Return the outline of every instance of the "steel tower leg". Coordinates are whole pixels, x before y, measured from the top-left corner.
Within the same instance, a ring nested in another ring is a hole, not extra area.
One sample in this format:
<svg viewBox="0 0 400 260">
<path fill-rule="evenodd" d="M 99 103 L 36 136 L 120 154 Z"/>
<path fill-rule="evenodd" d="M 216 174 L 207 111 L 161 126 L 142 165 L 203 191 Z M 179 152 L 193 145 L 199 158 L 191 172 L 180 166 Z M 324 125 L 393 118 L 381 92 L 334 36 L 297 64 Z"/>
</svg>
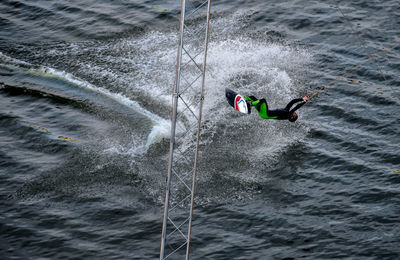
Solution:
<svg viewBox="0 0 400 260">
<path fill-rule="evenodd" d="M 165 188 L 165 195 L 160 253 L 160 260 L 169 259 L 182 259 L 186 254 L 186 260 L 189 260 L 196 181 L 199 157 L 200 135 L 203 105 L 204 101 L 206 68 L 209 34 L 211 6 L 211 0 L 197 1 L 181 0 L 181 13 L 179 31 L 179 38 L 175 80 L 173 92 L 173 101 L 171 117 L 171 134 L 168 167 Z M 189 24 L 184 23 L 189 20 Z"/>
</svg>

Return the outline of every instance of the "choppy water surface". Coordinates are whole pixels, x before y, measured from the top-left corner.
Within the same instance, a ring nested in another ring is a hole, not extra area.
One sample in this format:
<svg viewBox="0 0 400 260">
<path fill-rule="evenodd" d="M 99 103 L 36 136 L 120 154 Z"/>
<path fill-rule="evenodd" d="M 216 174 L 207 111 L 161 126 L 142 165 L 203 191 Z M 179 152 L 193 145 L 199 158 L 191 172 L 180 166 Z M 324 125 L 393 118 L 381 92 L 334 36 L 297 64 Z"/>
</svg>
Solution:
<svg viewBox="0 0 400 260">
<path fill-rule="evenodd" d="M 218 1 L 214 2 L 208 66 L 207 87 L 197 199 L 192 239 L 192 259 L 398 259 L 400 255 L 399 243 L 400 187 L 399 122 L 400 46 L 395 47 L 327 88 L 300 110 L 300 118 L 295 124 L 261 119 L 255 114 L 244 116 L 234 112 L 225 101 L 224 87 L 269 99 L 271 107 L 285 106 L 290 99 L 304 95 L 326 84 L 367 59 L 371 55 L 400 40 L 400 5 L 398 1 L 340 1 L 339 6 L 364 43 L 363 47 L 332 1 Z M 168 152 L 170 97 L 174 76 L 179 8 L 177 1 L 56 1 L 3 0 L 0 5 L 0 254 L 2 259 L 153 259 L 158 257 L 161 233 L 162 199 Z M 240 155 L 237 147 L 244 147 Z"/>
</svg>

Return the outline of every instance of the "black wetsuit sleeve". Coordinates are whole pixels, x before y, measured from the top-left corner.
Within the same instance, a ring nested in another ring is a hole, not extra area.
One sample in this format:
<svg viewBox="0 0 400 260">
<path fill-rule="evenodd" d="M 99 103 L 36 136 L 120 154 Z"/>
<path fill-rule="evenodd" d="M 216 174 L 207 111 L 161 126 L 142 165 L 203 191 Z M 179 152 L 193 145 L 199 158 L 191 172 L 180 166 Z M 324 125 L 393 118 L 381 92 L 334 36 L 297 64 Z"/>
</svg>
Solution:
<svg viewBox="0 0 400 260">
<path fill-rule="evenodd" d="M 292 106 L 296 103 L 303 101 L 303 99 L 299 98 L 298 99 L 294 99 L 288 103 L 285 109 L 289 111 Z"/>
<path fill-rule="evenodd" d="M 302 100 L 302 99 L 299 100 L 303 102 L 300 103 L 288 112 L 290 113 L 288 114 L 291 114 L 297 110 L 307 102 L 303 101 Z M 297 102 L 299 102 L 298 100 Z"/>
</svg>

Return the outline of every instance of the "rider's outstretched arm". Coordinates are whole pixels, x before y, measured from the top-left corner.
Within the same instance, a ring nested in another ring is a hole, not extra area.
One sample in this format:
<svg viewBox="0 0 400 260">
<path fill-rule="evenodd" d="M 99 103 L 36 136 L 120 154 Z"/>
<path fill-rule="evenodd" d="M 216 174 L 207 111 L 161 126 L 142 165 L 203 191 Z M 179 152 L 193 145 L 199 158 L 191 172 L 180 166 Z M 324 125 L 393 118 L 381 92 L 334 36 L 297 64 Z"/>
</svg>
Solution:
<svg viewBox="0 0 400 260">
<path fill-rule="evenodd" d="M 304 101 L 300 103 L 291 110 L 290 109 L 289 114 L 291 114 L 297 110 L 307 102 L 305 102 Z"/>
<path fill-rule="evenodd" d="M 301 98 L 296 98 L 298 99 L 294 99 L 288 103 L 285 109 L 287 110 L 291 110 L 289 109 L 296 103 L 303 101 L 303 99 Z"/>
<path fill-rule="evenodd" d="M 305 96 L 301 99 L 295 99 L 290 102 L 287 106 L 286 109 L 289 110 L 292 105 L 301 101 L 303 102 L 300 103 L 291 110 L 288 112 L 291 114 L 297 110 L 302 106 L 309 100 L 307 96 Z"/>
</svg>

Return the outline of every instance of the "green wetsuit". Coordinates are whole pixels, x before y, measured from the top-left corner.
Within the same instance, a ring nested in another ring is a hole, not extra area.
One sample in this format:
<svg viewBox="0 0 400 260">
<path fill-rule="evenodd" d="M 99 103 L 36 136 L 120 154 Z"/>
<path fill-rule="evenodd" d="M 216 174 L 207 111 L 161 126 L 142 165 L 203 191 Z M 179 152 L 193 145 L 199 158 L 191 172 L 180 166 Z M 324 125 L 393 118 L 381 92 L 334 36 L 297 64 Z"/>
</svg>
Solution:
<svg viewBox="0 0 400 260">
<path fill-rule="evenodd" d="M 264 119 L 270 119 L 285 120 L 289 119 L 292 114 L 303 105 L 306 103 L 303 99 L 294 99 L 288 103 L 286 107 L 283 109 L 276 109 L 272 110 L 268 109 L 268 105 L 265 99 L 264 98 L 260 99 L 258 99 L 253 96 L 244 96 L 244 97 L 250 104 L 256 108 L 260 117 Z M 294 104 L 300 102 L 297 106 L 290 110 L 290 109 Z"/>
</svg>

